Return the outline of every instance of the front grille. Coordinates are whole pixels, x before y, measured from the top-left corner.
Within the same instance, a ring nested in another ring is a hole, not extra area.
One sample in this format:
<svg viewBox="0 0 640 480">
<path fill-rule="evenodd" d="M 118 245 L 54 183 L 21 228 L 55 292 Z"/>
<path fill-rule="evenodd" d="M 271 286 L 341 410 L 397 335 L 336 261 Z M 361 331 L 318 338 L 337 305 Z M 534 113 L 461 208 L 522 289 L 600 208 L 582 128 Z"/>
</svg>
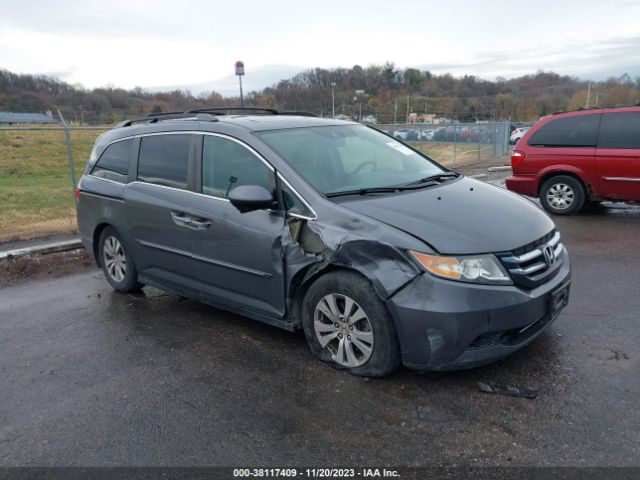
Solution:
<svg viewBox="0 0 640 480">
<path fill-rule="evenodd" d="M 555 230 L 543 237 L 511 252 L 499 254 L 500 260 L 510 275 L 515 285 L 525 289 L 532 289 L 546 282 L 556 275 L 563 262 L 563 246 L 560 240 L 560 233 Z"/>
</svg>

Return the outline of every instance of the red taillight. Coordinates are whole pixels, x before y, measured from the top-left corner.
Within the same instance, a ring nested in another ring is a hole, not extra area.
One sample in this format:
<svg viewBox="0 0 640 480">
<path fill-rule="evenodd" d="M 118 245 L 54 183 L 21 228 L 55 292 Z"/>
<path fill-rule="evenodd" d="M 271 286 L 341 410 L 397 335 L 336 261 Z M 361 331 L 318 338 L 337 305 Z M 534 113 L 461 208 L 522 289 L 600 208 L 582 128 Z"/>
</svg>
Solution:
<svg viewBox="0 0 640 480">
<path fill-rule="evenodd" d="M 76 187 L 75 192 L 76 199 L 80 199 L 81 193 L 80 189 Z"/>
<path fill-rule="evenodd" d="M 521 164 L 524 159 L 525 159 L 526 155 L 524 152 L 516 150 L 515 149 L 512 153 L 511 158 L 511 162 L 512 168 L 514 168 Z"/>
</svg>

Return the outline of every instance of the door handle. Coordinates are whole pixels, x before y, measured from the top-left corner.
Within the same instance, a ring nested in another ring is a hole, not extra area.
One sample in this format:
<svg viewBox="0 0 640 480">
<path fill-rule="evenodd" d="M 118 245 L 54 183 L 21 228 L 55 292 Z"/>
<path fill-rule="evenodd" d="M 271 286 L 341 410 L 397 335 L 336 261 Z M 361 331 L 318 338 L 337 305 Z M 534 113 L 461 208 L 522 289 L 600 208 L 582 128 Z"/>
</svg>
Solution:
<svg viewBox="0 0 640 480">
<path fill-rule="evenodd" d="M 205 218 L 193 216 L 186 213 L 182 212 L 171 211 L 171 215 L 173 220 L 175 224 L 182 227 L 189 228 L 195 230 L 204 230 L 208 229 L 211 225 L 211 221 Z"/>
</svg>

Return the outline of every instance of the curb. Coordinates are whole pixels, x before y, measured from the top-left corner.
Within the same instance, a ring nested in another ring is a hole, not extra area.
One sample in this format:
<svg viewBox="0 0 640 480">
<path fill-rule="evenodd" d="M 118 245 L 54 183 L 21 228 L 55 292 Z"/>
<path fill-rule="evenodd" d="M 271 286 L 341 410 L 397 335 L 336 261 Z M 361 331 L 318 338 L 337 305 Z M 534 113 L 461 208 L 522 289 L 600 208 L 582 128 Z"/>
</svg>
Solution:
<svg viewBox="0 0 640 480">
<path fill-rule="evenodd" d="M 490 172 L 503 171 L 511 171 L 513 167 L 509 166 L 493 166 L 495 167 L 490 167 L 486 170 Z"/>
<path fill-rule="evenodd" d="M 75 239 L 48 243 L 40 245 L 4 251 L 0 252 L 0 260 L 7 258 L 12 258 L 35 254 L 41 255 L 58 252 L 62 252 L 82 248 L 82 244 L 79 238 Z"/>
</svg>

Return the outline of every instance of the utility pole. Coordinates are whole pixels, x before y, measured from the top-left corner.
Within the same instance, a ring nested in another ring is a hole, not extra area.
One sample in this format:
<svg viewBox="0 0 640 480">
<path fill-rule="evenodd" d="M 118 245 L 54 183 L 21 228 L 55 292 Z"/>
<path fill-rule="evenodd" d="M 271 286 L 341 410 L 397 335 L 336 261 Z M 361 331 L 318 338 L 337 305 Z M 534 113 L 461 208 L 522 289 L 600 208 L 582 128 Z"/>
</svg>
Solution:
<svg viewBox="0 0 640 480">
<path fill-rule="evenodd" d="M 409 110 L 410 108 L 409 104 L 410 100 L 410 96 L 408 95 L 407 94 L 407 99 L 406 116 L 405 123 L 408 123 L 409 121 Z"/>
<path fill-rule="evenodd" d="M 331 82 L 332 98 L 332 118 L 335 118 L 335 90 L 336 82 Z"/>
<path fill-rule="evenodd" d="M 397 96 L 394 101 L 394 124 L 397 124 L 397 117 L 398 101 Z"/>
<path fill-rule="evenodd" d="M 587 93 L 587 96 L 585 108 L 589 108 L 590 104 L 591 85 L 591 81 L 589 81 Z"/>
</svg>

